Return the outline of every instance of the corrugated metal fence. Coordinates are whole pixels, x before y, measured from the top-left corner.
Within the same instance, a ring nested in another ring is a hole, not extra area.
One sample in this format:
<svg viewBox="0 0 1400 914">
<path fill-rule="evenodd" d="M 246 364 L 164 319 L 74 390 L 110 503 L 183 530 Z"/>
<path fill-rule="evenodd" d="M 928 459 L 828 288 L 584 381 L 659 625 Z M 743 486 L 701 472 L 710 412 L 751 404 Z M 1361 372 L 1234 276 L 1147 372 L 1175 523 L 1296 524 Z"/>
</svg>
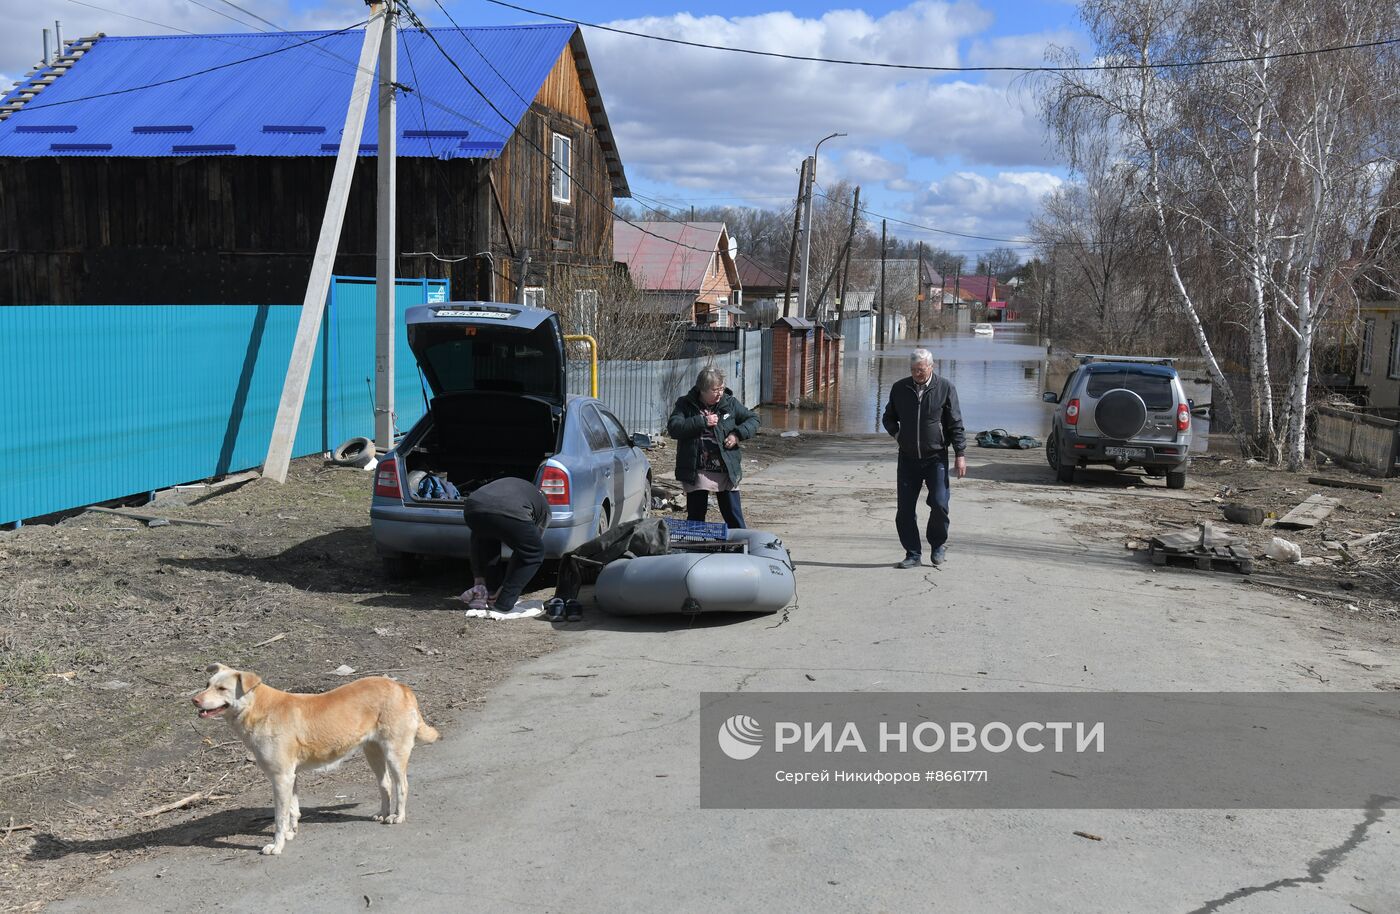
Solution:
<svg viewBox="0 0 1400 914">
<path fill-rule="evenodd" d="M 0 424 L 6 435 L 5 457 L 0 462 L 0 523 L 7 523 L 261 465 L 266 452 L 299 315 L 297 305 L 134 305 L 70 306 L 22 305 L 0 307 Z M 373 435 L 374 280 L 337 277 L 328 302 L 293 452 L 297 457 L 326 451 L 353 435 Z M 401 430 L 423 415 L 424 401 L 415 364 L 407 345 L 402 315 L 408 307 L 449 298 L 445 280 L 400 280 L 396 292 L 400 328 L 396 367 L 396 406 Z"/>
<path fill-rule="evenodd" d="M 670 360 L 642 361 L 601 360 L 599 364 L 599 397 L 621 421 L 628 431 L 657 435 L 664 434 L 666 421 L 677 398 L 691 389 L 699 370 L 714 365 L 722 370 L 734 395 L 751 408 L 761 401 L 762 344 L 760 331 L 733 330 L 729 351 Z M 569 391 L 587 392 L 589 367 L 580 350 L 571 349 L 568 370 Z"/>
</svg>

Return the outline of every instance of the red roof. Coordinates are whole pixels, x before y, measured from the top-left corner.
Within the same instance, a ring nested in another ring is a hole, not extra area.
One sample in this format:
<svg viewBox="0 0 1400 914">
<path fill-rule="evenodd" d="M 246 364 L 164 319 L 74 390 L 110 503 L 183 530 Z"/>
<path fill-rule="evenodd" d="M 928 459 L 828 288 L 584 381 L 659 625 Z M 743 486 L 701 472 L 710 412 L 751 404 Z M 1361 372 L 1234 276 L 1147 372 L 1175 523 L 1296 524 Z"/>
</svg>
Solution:
<svg viewBox="0 0 1400 914">
<path fill-rule="evenodd" d="M 724 223 L 644 222 L 641 227 L 619 220 L 614 223 L 614 260 L 626 264 L 635 286 L 646 291 L 680 291 L 698 293 L 714 256 L 722 242 L 729 242 Z"/>
<path fill-rule="evenodd" d="M 945 289 L 954 289 L 954 280 L 956 279 L 958 290 L 969 293 L 975 298 L 985 303 L 992 300 L 998 300 L 999 296 L 995 294 L 997 284 L 994 278 L 983 275 L 972 274 L 959 277 L 945 277 Z M 989 283 L 992 287 L 993 294 L 989 294 Z"/>
</svg>

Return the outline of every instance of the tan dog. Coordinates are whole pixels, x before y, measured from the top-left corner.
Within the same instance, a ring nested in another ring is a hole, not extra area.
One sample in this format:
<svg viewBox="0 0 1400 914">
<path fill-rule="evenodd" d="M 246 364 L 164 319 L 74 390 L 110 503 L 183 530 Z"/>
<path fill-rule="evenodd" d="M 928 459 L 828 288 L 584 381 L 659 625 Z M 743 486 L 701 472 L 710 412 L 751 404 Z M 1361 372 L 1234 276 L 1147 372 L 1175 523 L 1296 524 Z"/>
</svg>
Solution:
<svg viewBox="0 0 1400 914">
<path fill-rule="evenodd" d="M 257 674 L 215 664 L 208 667 L 209 686 L 192 697 L 201 718 L 224 716 L 251 752 L 257 765 L 273 782 L 275 810 L 274 842 L 263 847 L 262 854 L 281 854 L 286 841 L 295 837 L 300 817 L 297 777 L 299 773 L 336 767 L 356 749 L 360 747 L 379 781 L 381 808 L 374 820 L 390 824 L 406 821 L 408 761 L 416 739 L 432 744 L 440 733 L 422 719 L 415 693 L 407 686 L 385 677 L 370 677 L 354 681 L 323 694 L 297 694 L 280 691 L 263 683 Z"/>
</svg>

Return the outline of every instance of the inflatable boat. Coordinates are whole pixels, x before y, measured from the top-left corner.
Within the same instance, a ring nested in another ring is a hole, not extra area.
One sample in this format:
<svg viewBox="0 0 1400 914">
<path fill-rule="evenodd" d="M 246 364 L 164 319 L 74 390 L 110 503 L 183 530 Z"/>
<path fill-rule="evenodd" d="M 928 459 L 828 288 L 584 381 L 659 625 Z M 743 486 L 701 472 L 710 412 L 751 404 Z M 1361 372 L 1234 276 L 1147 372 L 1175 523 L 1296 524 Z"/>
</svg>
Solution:
<svg viewBox="0 0 1400 914">
<path fill-rule="evenodd" d="M 618 560 L 607 565 L 598 575 L 594 595 L 598 607 L 610 613 L 622 615 L 717 612 L 775 613 L 785 607 L 795 596 L 795 575 L 790 554 L 777 535 L 759 530 L 731 529 L 724 543 L 676 547 L 670 554 Z"/>
</svg>

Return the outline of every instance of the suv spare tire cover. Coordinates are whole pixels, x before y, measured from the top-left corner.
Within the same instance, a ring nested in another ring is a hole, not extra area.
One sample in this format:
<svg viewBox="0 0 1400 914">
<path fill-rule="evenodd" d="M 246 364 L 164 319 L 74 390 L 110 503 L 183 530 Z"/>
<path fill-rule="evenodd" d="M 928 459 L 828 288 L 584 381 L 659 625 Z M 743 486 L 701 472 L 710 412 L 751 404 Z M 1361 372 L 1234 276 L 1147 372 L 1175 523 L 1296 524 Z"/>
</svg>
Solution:
<svg viewBox="0 0 1400 914">
<path fill-rule="evenodd" d="M 1136 392 L 1121 388 L 1109 391 L 1101 397 L 1095 409 L 1094 417 L 1099 430 L 1108 436 L 1115 438 L 1128 439 L 1137 435 L 1145 425 L 1147 417 L 1145 402 Z"/>
</svg>

